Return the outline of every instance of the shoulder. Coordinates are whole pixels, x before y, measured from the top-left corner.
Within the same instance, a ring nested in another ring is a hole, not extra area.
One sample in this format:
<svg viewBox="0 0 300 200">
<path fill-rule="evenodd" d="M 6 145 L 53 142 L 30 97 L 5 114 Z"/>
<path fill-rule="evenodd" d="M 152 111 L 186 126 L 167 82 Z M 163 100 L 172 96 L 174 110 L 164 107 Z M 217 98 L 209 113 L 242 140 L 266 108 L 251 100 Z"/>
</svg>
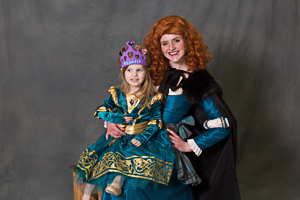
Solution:
<svg viewBox="0 0 300 200">
<path fill-rule="evenodd" d="M 155 92 L 153 96 L 151 96 L 149 104 L 151 105 L 158 101 L 161 101 L 163 98 L 163 94 L 159 92 L 156 93 Z"/>
<path fill-rule="evenodd" d="M 113 86 L 111 86 L 108 91 L 110 93 L 112 94 L 110 95 L 116 95 L 121 93 L 123 91 L 117 87 Z"/>
<path fill-rule="evenodd" d="M 206 99 L 209 96 L 213 94 L 218 94 L 216 95 L 222 96 L 222 90 L 219 84 L 218 84 L 207 70 L 201 70 L 197 71 L 193 72 L 195 73 L 190 73 L 188 78 L 183 81 L 182 85 L 183 93 L 186 97 L 191 103 L 197 103 L 202 100 Z"/>
</svg>

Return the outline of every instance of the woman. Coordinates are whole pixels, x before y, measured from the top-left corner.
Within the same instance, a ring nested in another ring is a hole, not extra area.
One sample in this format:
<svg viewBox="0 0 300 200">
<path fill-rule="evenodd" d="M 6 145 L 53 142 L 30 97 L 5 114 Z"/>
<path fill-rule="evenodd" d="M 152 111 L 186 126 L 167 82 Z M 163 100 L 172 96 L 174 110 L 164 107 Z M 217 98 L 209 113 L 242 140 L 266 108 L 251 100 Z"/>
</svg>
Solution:
<svg viewBox="0 0 300 200">
<path fill-rule="evenodd" d="M 240 195 L 235 170 L 236 148 L 236 123 L 235 119 L 221 97 L 223 91 L 207 70 L 206 64 L 213 59 L 209 55 L 209 49 L 204 43 L 202 36 L 198 34 L 192 25 L 183 18 L 178 16 L 169 16 L 163 18 L 156 22 L 148 34 L 144 41 L 143 46 L 148 49 L 151 59 L 151 64 L 150 69 L 153 83 L 159 87 L 159 91 L 167 97 L 165 102 L 162 106 L 163 118 L 163 122 L 167 124 L 171 123 L 178 124 L 184 117 L 192 115 L 195 120 L 195 126 L 188 126 L 193 134 L 185 141 L 168 128 L 173 147 L 187 155 L 191 161 L 197 173 L 202 180 L 201 184 L 194 187 L 179 183 L 175 170 L 174 170 L 168 187 L 159 187 L 157 191 L 149 190 L 127 191 L 128 194 L 143 194 L 143 199 L 151 199 L 155 197 L 161 197 L 161 199 L 191 199 L 208 200 L 217 199 L 240 200 Z M 118 125 L 108 123 L 108 127 L 107 134 L 117 138 L 124 136 L 123 129 Z M 219 119 L 220 125 L 210 126 L 210 119 Z M 229 121 L 229 129 L 226 123 L 222 123 L 225 118 Z M 191 187 L 193 191 L 194 197 L 191 194 Z"/>
</svg>

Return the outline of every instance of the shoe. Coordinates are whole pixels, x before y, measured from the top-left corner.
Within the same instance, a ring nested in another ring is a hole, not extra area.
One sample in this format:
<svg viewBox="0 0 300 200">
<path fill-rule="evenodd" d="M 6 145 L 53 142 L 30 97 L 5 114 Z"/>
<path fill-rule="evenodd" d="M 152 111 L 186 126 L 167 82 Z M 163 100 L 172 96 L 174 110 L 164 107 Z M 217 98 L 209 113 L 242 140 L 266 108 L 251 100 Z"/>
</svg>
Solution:
<svg viewBox="0 0 300 200">
<path fill-rule="evenodd" d="M 121 189 L 122 188 L 118 189 L 114 187 L 109 184 L 108 185 L 105 189 L 106 192 L 115 196 L 120 196 L 121 194 Z"/>
</svg>

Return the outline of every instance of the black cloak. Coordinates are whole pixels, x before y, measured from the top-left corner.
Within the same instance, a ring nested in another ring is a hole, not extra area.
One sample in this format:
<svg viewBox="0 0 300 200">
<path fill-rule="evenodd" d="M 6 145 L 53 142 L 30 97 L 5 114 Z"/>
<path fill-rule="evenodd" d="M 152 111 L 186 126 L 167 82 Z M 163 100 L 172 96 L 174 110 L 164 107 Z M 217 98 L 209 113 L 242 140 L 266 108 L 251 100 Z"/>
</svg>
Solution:
<svg viewBox="0 0 300 200">
<path fill-rule="evenodd" d="M 201 155 L 198 157 L 192 152 L 186 154 L 190 159 L 197 173 L 203 181 L 198 185 L 193 187 L 193 191 L 195 196 L 195 200 L 241 200 L 237 179 L 236 172 L 237 136 L 237 124 L 235 118 L 222 98 L 222 90 L 218 83 L 216 83 L 214 79 L 207 70 L 200 70 L 193 73 L 189 73 L 189 77 L 181 82 L 180 86 L 183 90 L 183 93 L 189 102 L 193 104 L 187 115 L 192 115 L 194 118 L 196 123 L 194 127 L 190 127 L 193 134 L 190 139 L 194 138 L 206 131 L 207 131 L 203 126 L 204 121 L 207 120 L 207 116 L 203 109 L 198 102 L 210 96 L 220 113 L 228 119 L 230 127 L 230 135 L 214 145 L 202 151 Z M 174 81 L 172 77 L 174 73 L 173 69 L 167 71 L 166 75 L 158 90 L 166 96 L 168 96 L 168 92 Z M 165 107 L 163 103 L 161 107 Z"/>
</svg>

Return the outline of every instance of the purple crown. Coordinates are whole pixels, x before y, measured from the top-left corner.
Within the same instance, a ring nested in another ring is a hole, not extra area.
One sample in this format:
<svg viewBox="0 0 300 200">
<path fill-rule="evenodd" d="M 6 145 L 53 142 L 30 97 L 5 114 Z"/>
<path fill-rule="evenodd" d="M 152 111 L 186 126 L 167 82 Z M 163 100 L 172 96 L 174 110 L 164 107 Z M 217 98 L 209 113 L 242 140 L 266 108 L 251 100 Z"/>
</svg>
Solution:
<svg viewBox="0 0 300 200">
<path fill-rule="evenodd" d="M 125 45 L 120 52 L 120 56 L 121 68 L 122 68 L 129 65 L 138 64 L 148 67 L 149 66 L 147 62 L 146 63 L 146 58 L 145 53 L 146 55 L 147 51 L 146 49 L 142 49 L 142 53 L 139 51 L 140 47 L 141 46 L 136 45 L 134 49 L 133 47 L 134 41 L 130 41 L 126 42 L 126 44 L 128 46 L 127 51 Z M 130 58 L 128 55 L 129 51 L 133 53 L 133 56 Z"/>
</svg>

